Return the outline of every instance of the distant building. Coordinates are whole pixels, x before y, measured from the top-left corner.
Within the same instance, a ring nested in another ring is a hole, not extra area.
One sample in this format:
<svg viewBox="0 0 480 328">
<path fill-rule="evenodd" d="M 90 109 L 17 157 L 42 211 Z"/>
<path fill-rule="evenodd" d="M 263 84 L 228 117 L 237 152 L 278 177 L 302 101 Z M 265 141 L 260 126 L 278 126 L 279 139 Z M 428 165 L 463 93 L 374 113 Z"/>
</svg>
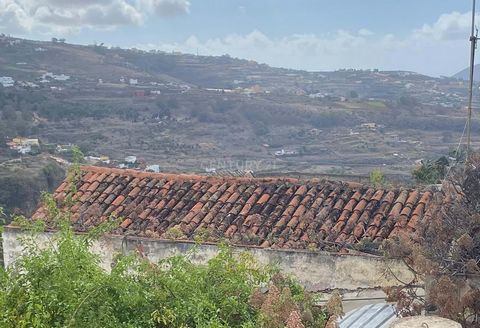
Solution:
<svg viewBox="0 0 480 328">
<path fill-rule="evenodd" d="M 105 156 L 98 156 L 100 157 L 92 156 L 86 156 L 85 158 L 84 156 L 85 161 L 90 164 L 98 164 L 96 163 L 110 164 L 110 160 L 109 157 Z"/>
<path fill-rule="evenodd" d="M 32 147 L 29 145 L 23 145 L 18 147 L 13 149 L 17 150 L 20 154 L 24 155 L 32 152 Z"/>
<path fill-rule="evenodd" d="M 327 96 L 324 94 L 320 93 L 316 93 L 314 94 L 309 94 L 308 97 L 312 99 L 320 98 L 324 98 Z"/>
<path fill-rule="evenodd" d="M 39 146 L 39 140 L 35 138 L 35 139 L 26 138 L 20 137 L 15 137 L 17 138 L 13 138 L 9 143 L 9 144 L 16 145 L 26 145 L 35 146 Z"/>
<path fill-rule="evenodd" d="M 12 77 L 5 76 L 1 76 L 0 79 L 0 85 L 1 83 L 3 87 L 13 87 L 15 82 Z"/>
<path fill-rule="evenodd" d="M 75 146 L 71 144 L 66 144 L 64 145 L 57 145 L 56 147 L 56 151 L 59 153 L 63 153 L 72 151 L 72 148 Z"/>
<path fill-rule="evenodd" d="M 32 139 L 20 137 L 17 137 L 6 143 L 10 149 L 15 150 L 22 154 L 32 153 L 35 148 L 38 152 L 40 145 L 39 140 L 37 139 Z"/>
<path fill-rule="evenodd" d="M 36 88 L 40 86 L 39 85 L 32 82 L 26 81 L 18 81 L 18 85 L 22 87 Z"/>
<path fill-rule="evenodd" d="M 145 171 L 150 172 L 159 173 L 160 171 L 160 166 L 157 164 L 153 164 L 155 165 L 150 165 L 145 168 Z"/>
<path fill-rule="evenodd" d="M 91 156 L 85 156 L 84 159 L 86 163 L 91 164 L 95 164 L 99 162 L 100 162 L 100 158 L 99 157 Z"/>
<path fill-rule="evenodd" d="M 273 154 L 276 156 L 285 156 L 294 155 L 298 152 L 291 150 L 286 150 L 282 149 L 279 151 L 277 151 Z"/>
<path fill-rule="evenodd" d="M 144 90 L 136 90 L 134 93 L 135 96 L 138 97 L 145 97 L 146 94 Z"/>
<path fill-rule="evenodd" d="M 69 75 L 61 74 L 59 75 L 54 75 L 53 78 L 58 81 L 66 81 L 70 79 L 70 76 Z"/>
<path fill-rule="evenodd" d="M 137 85 L 138 83 L 138 79 L 134 79 L 130 78 L 129 80 L 129 84 L 132 85 Z"/>
<path fill-rule="evenodd" d="M 364 128 L 373 130 L 377 128 L 379 126 L 375 123 L 371 122 L 369 123 L 365 123 L 361 124 L 361 127 Z"/>
<path fill-rule="evenodd" d="M 262 92 L 262 88 L 258 85 L 253 85 L 253 86 L 249 88 L 245 88 L 243 92 L 246 94 L 255 94 L 260 93 Z"/>
<path fill-rule="evenodd" d="M 126 158 L 125 156 L 124 162 L 128 164 L 135 164 L 137 161 L 137 157 L 135 156 L 127 156 Z"/>
<path fill-rule="evenodd" d="M 349 135 L 359 135 L 360 133 L 356 131 L 355 131 L 352 129 L 350 129 Z"/>
<path fill-rule="evenodd" d="M 45 83 L 42 81 L 48 81 L 47 77 L 48 78 L 58 81 L 66 81 L 70 79 L 71 77 L 68 75 L 63 74 L 57 75 L 51 72 L 47 72 L 42 75 L 42 80 L 39 82 Z"/>
<path fill-rule="evenodd" d="M 216 168 L 214 167 L 207 167 L 206 169 L 205 167 L 205 172 L 208 173 L 216 173 Z"/>
<path fill-rule="evenodd" d="M 22 40 L 16 39 L 14 40 L 10 40 L 8 41 L 8 45 L 11 46 L 17 45 L 22 43 Z"/>
</svg>

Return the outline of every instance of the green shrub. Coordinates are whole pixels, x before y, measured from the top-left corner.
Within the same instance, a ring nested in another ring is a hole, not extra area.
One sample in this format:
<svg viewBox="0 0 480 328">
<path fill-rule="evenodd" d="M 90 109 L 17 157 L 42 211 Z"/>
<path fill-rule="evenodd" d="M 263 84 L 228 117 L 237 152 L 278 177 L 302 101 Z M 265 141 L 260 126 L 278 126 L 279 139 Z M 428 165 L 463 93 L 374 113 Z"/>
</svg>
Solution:
<svg viewBox="0 0 480 328">
<path fill-rule="evenodd" d="M 382 171 L 379 169 L 375 169 L 371 171 L 370 176 L 370 183 L 375 187 L 380 187 L 384 185 L 385 183 L 385 178 Z"/>
<path fill-rule="evenodd" d="M 429 160 L 423 161 L 420 166 L 413 170 L 412 174 L 418 183 L 431 184 L 436 184 L 440 183 L 445 176 L 448 169 L 449 163 L 447 157 L 442 157 L 437 160 Z"/>
<path fill-rule="evenodd" d="M 44 197 L 51 222 L 58 231 L 47 247 L 41 247 L 37 244 L 38 232 L 44 231 L 43 221 L 30 222 L 20 218 L 16 222 L 25 232 L 22 242 L 25 252 L 14 264 L 0 274 L 0 327 L 34 328 L 69 327 L 126 327 L 219 328 L 236 327 L 240 328 L 273 327 L 284 327 L 291 310 L 301 314 L 302 321 L 305 327 L 323 327 L 328 317 L 326 311 L 314 306 L 313 300 L 295 280 L 281 277 L 273 268 L 260 266 L 249 252 L 234 254 L 232 249 L 220 245 L 218 254 L 205 264 L 196 264 L 191 260 L 196 248 L 184 255 L 171 257 L 154 264 L 138 254 L 126 256 L 117 256 L 110 272 L 102 270 L 98 256 L 90 251 L 92 244 L 105 230 L 118 223 L 113 220 L 105 227 L 101 227 L 85 235 L 76 235 L 70 226 L 69 213 L 57 208 L 51 197 Z M 263 302 L 254 302 L 254 295 L 263 297 Z M 268 285 L 271 291 L 265 292 Z"/>
</svg>

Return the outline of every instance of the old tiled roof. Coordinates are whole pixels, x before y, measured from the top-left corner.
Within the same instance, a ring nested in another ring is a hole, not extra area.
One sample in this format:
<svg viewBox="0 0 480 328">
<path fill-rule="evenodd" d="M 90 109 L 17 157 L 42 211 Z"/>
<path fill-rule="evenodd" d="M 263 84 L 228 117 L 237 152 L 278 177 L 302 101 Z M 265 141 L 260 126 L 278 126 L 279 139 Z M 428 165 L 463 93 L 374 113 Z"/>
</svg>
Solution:
<svg viewBox="0 0 480 328">
<path fill-rule="evenodd" d="M 301 181 L 294 179 L 227 178 L 151 173 L 117 169 L 93 167 L 82 167 L 82 176 L 76 187 L 75 204 L 72 208 L 74 228 L 78 231 L 85 231 L 100 222 L 116 217 L 123 220 L 114 233 L 156 238 L 194 239 L 197 234 L 210 241 L 229 239 L 233 244 L 254 245 L 261 247 L 323 249 L 330 245 L 345 246 L 352 245 L 364 240 L 379 242 L 401 232 L 414 232 L 421 221 L 429 219 L 432 191 L 374 189 L 356 184 L 322 181 Z M 56 200 L 62 207 L 70 185 L 64 181 L 53 194 Z M 39 208 L 32 219 L 45 219 L 46 208 Z"/>
</svg>

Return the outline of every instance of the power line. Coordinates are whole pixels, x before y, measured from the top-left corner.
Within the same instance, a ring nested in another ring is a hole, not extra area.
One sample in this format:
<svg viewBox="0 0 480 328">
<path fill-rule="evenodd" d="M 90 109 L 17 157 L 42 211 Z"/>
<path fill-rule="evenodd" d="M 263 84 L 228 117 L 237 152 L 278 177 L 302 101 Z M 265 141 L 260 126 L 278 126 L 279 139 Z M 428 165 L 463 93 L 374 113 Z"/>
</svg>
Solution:
<svg viewBox="0 0 480 328">
<path fill-rule="evenodd" d="M 458 158 L 461 145 L 462 145 L 466 130 L 468 123 L 468 119 L 465 123 L 463 131 L 456 149 L 455 152 L 455 154 L 457 157 Z M 443 187 L 445 182 L 448 178 L 451 172 L 452 166 L 453 165 L 449 165 L 448 169 L 443 179 L 442 178 L 441 186 Z M 466 163 L 463 165 L 466 166 Z"/>
<path fill-rule="evenodd" d="M 467 131 L 467 140 L 466 161 L 468 162 L 471 150 L 471 126 L 472 110 L 473 88 L 474 72 L 475 58 L 475 54 L 477 42 L 478 38 L 477 37 L 478 32 L 475 27 L 476 5 L 476 0 L 473 0 L 472 17 L 472 21 L 470 41 L 471 42 L 470 65 L 470 70 L 469 93 L 468 108 Z"/>
</svg>

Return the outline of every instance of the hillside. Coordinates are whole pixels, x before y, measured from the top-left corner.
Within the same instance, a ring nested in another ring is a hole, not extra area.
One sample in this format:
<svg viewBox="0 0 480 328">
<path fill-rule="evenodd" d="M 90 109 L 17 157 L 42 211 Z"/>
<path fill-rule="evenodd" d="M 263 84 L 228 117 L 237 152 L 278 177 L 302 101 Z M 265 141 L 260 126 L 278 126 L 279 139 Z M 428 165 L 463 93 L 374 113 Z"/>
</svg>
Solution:
<svg viewBox="0 0 480 328">
<path fill-rule="evenodd" d="M 60 165 L 54 160 L 45 156 L 38 156 L 34 158 L 29 157 L 7 161 L 0 164 L 0 185 L 2 186 L 0 194 L 0 206 L 5 210 L 6 214 L 19 214 L 30 215 L 36 208 L 42 192 L 52 192 L 63 179 L 65 172 L 65 168 Z"/>
<path fill-rule="evenodd" d="M 470 77 L 470 68 L 468 67 L 463 70 L 453 75 L 452 78 L 468 81 Z M 480 64 L 476 64 L 478 65 L 475 65 L 474 74 L 474 80 L 476 81 L 480 81 Z"/>
<path fill-rule="evenodd" d="M 344 70 L 332 72 L 311 72 L 282 69 L 226 56 L 208 57 L 165 52 L 75 45 L 65 43 L 32 41 L 2 36 L 0 40 L 0 77 L 4 76 L 4 88 L 0 88 L 0 139 L 0 161 L 20 156 L 7 148 L 5 142 L 16 136 L 39 138 L 43 148 L 54 149 L 56 145 L 77 144 L 91 157 L 109 156 L 112 166 L 120 165 L 126 155 L 134 155 L 143 166 L 158 165 L 162 171 L 198 172 L 225 170 L 253 171 L 258 175 L 285 174 L 292 172 L 314 176 L 323 175 L 345 179 L 356 176 L 366 176 L 373 168 L 380 168 L 390 176 L 408 180 L 415 161 L 444 154 L 457 143 L 465 122 L 466 83 L 453 79 L 438 79 L 410 72 L 367 70 Z M 473 130 L 480 132 L 476 123 Z"/>
</svg>

